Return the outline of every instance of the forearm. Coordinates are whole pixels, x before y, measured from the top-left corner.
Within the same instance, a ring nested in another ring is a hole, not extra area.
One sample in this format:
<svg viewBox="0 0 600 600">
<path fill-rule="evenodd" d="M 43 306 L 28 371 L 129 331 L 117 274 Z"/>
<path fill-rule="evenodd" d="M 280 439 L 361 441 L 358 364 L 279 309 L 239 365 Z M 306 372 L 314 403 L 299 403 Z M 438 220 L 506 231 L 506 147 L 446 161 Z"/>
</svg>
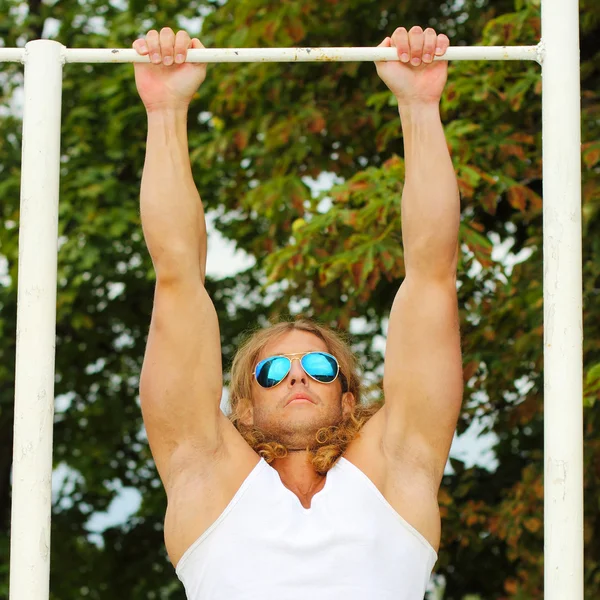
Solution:
<svg viewBox="0 0 600 600">
<path fill-rule="evenodd" d="M 158 277 L 166 278 L 184 275 L 194 271 L 198 272 L 204 282 L 206 255 L 206 226 L 202 204 L 192 176 L 188 150 L 187 125 L 187 110 L 166 110 L 149 111 L 146 155 L 141 185 L 141 216 L 144 235 Z"/>
<path fill-rule="evenodd" d="M 458 232 L 460 220 L 460 200 L 457 181 L 441 122 L 438 105 L 433 103 L 400 108 L 405 150 L 405 181 L 402 199 L 402 232 L 406 271 L 440 277 L 455 274 L 458 254 Z"/>
</svg>

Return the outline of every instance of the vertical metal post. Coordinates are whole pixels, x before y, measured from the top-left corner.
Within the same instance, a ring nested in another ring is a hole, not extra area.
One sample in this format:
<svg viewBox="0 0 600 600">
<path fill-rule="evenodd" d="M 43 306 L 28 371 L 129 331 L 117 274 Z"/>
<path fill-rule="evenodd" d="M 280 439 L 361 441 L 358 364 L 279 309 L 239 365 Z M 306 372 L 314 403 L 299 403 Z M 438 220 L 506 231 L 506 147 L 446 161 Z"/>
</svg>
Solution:
<svg viewBox="0 0 600 600">
<path fill-rule="evenodd" d="M 544 339 L 545 511 L 545 600 L 583 600 L 583 478 L 582 253 L 581 201 L 579 13 L 577 0 L 542 0 L 543 86 L 543 189 Z"/>
<path fill-rule="evenodd" d="M 59 187 L 61 102 L 62 96 L 62 45 L 55 41 L 37 40 L 26 44 L 24 89 L 25 97 L 24 106 L 19 249 L 16 367 L 10 573 L 9 600 L 47 600 L 49 595 L 51 488 L 54 400 L 54 384 Z"/>
</svg>

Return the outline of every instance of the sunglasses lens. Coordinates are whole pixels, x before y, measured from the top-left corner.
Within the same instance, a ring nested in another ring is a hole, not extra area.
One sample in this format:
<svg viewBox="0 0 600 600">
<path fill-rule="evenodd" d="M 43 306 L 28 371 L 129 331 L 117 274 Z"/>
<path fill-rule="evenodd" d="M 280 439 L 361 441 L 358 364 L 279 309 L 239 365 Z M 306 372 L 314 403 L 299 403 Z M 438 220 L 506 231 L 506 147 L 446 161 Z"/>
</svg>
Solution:
<svg viewBox="0 0 600 600">
<path fill-rule="evenodd" d="M 337 378 L 339 368 L 337 361 L 333 356 L 325 353 L 317 352 L 314 352 L 307 354 L 301 359 L 302 365 L 306 372 L 312 377 L 318 381 L 324 383 L 331 383 Z"/>
<path fill-rule="evenodd" d="M 255 373 L 257 382 L 264 388 L 269 388 L 274 386 L 281 382 L 287 375 L 290 369 L 291 363 L 289 359 L 281 356 L 271 357 L 262 361 L 257 365 Z"/>
</svg>

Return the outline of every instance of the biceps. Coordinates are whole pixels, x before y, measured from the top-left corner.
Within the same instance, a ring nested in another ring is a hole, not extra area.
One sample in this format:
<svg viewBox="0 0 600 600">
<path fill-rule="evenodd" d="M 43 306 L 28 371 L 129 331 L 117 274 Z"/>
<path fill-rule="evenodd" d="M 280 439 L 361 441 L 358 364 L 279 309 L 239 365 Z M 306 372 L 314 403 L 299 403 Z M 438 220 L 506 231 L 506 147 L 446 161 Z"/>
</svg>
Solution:
<svg viewBox="0 0 600 600">
<path fill-rule="evenodd" d="M 165 472 L 171 456 L 177 447 L 191 440 L 200 445 L 213 446 L 218 440 L 219 405 L 222 383 L 220 341 L 217 317 L 214 307 L 204 288 L 199 285 L 182 284 L 181 286 L 158 286 L 140 384 L 140 396 L 143 418 L 151 448 L 159 471 Z"/>
<path fill-rule="evenodd" d="M 405 452 L 408 446 L 437 463 L 445 463 L 456 425 L 462 401 L 463 387 L 458 309 L 455 283 L 453 279 L 441 282 L 406 278 L 396 297 L 390 318 L 384 376 L 384 391 L 388 408 L 387 443 Z"/>
</svg>

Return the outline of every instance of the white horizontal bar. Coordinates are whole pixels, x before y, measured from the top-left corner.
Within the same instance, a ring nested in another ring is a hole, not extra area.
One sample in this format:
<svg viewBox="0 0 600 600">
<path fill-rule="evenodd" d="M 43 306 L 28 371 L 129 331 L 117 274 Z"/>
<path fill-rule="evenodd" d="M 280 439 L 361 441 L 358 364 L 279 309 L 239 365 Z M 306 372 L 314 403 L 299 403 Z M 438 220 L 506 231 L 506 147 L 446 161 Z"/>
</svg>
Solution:
<svg viewBox="0 0 600 600">
<path fill-rule="evenodd" d="M 375 61 L 391 61 L 398 60 L 396 48 L 343 47 L 341 48 L 266 48 L 196 49 L 188 51 L 187 62 L 201 63 L 284 62 Z M 450 47 L 442 59 L 452 60 L 539 60 L 538 46 L 515 46 L 511 47 Z M 103 63 L 149 62 L 149 56 L 141 56 L 133 49 L 65 49 L 64 53 L 66 62 Z"/>
<path fill-rule="evenodd" d="M 0 62 L 24 62 L 25 52 L 26 54 L 25 48 L 0 48 Z"/>
<path fill-rule="evenodd" d="M 285 62 L 322 62 L 345 61 L 369 62 L 398 60 L 395 48 L 361 47 L 341 47 L 339 48 L 234 48 L 197 49 L 188 51 L 187 62 L 206 63 Z M 436 60 L 531 60 L 541 62 L 541 46 L 497 46 L 493 47 L 477 46 L 463 47 L 450 47 L 443 57 L 436 57 Z M 149 56 L 141 56 L 133 49 L 77 49 L 63 48 L 62 55 L 64 63 L 116 63 L 149 62 Z M 26 50 L 19 48 L 0 48 L 0 62 L 26 62 Z"/>
</svg>

